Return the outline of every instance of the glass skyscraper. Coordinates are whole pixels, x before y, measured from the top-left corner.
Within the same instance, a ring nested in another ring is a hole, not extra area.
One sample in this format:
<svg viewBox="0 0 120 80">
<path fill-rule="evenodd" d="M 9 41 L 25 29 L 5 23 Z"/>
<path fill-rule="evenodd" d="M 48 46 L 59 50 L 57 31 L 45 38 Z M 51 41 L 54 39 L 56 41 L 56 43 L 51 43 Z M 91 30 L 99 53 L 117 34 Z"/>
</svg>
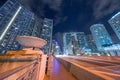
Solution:
<svg viewBox="0 0 120 80">
<path fill-rule="evenodd" d="M 63 41 L 64 47 L 63 51 L 64 49 L 64 54 L 75 54 L 75 55 L 86 52 L 87 50 L 87 45 L 85 37 L 84 32 L 67 32 L 69 33 L 64 33 L 63 36 Z"/>
<path fill-rule="evenodd" d="M 113 43 L 113 41 L 112 41 L 110 36 L 105 28 L 103 24 L 95 24 L 90 27 L 90 28 L 93 38 L 94 39 L 98 50 L 100 51 L 104 51 L 104 49 L 103 45 L 108 45 Z"/>
<path fill-rule="evenodd" d="M 95 42 L 92 35 L 86 35 L 86 39 L 88 46 L 89 50 L 90 49 L 92 50 L 89 52 L 94 53 L 98 52 Z"/>
<path fill-rule="evenodd" d="M 41 49 L 45 52 L 43 53 L 50 54 L 51 48 L 52 44 L 51 46 L 52 42 L 52 36 L 53 24 L 53 20 L 51 19 L 45 18 L 43 22 L 43 25 L 41 29 L 41 38 L 45 39 L 47 42 L 47 44 Z"/>
<path fill-rule="evenodd" d="M 120 12 L 118 12 L 118 13 L 114 15 L 111 19 L 108 20 L 110 21 L 108 21 L 114 31 L 119 39 L 120 39 Z"/>
<path fill-rule="evenodd" d="M 32 35 L 32 33 L 34 26 L 33 28 L 34 24 L 33 26 L 34 20 L 34 14 L 29 11 L 20 4 L 19 3 L 18 1 L 14 0 L 8 0 L 0 9 L 0 53 L 5 53 L 6 50 L 13 50 L 20 49 L 21 47 L 16 41 L 16 36 L 27 35 Z"/>
<path fill-rule="evenodd" d="M 42 22 L 43 22 L 42 19 L 35 17 L 35 21 L 34 19 L 31 24 L 31 28 L 29 29 L 33 29 L 29 32 L 32 32 L 32 36 L 39 37 L 41 37 L 42 25 L 43 25 Z"/>
<path fill-rule="evenodd" d="M 61 49 L 57 41 L 56 40 L 52 40 L 52 50 L 53 54 L 58 55 L 62 54 Z"/>
</svg>

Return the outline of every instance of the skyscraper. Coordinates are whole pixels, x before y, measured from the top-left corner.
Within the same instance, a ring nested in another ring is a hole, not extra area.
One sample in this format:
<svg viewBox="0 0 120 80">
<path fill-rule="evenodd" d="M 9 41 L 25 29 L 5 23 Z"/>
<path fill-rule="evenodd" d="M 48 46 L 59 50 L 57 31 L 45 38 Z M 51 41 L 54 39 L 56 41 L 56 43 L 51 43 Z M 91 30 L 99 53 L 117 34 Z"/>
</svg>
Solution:
<svg viewBox="0 0 120 80">
<path fill-rule="evenodd" d="M 78 40 L 78 43 L 81 49 L 81 52 L 86 53 L 89 51 L 88 45 L 86 40 L 86 36 L 84 32 L 79 32 L 75 34 L 77 35 L 76 36 Z"/>
<path fill-rule="evenodd" d="M 59 45 L 57 41 L 56 40 L 52 40 L 52 52 L 56 55 L 60 55 L 62 53 Z"/>
<path fill-rule="evenodd" d="M 103 24 L 95 24 L 90 27 L 90 28 L 93 38 L 94 39 L 98 50 L 100 51 L 104 51 L 104 49 L 103 45 L 108 45 L 113 43 L 113 41 L 112 41 L 110 36 L 105 28 Z"/>
<path fill-rule="evenodd" d="M 72 47 L 73 47 L 72 44 L 71 37 L 71 33 L 64 33 L 63 36 L 63 43 L 64 47 L 63 45 L 64 54 L 73 54 Z"/>
<path fill-rule="evenodd" d="M 87 51 L 87 45 L 85 37 L 84 32 L 70 32 L 68 33 L 64 33 L 63 36 L 63 41 L 64 47 L 63 51 L 64 49 L 64 54 L 78 54 L 83 52 L 83 53 Z"/>
<path fill-rule="evenodd" d="M 110 21 L 108 21 L 114 31 L 119 39 L 120 39 L 120 12 L 118 12 L 118 13 L 114 15 L 111 19 L 108 20 Z"/>
<path fill-rule="evenodd" d="M 42 28 L 41 29 L 41 38 L 45 39 L 47 42 L 47 44 L 41 49 L 45 52 L 43 53 L 50 54 L 52 41 L 52 36 L 53 24 L 53 20 L 51 19 L 45 18 L 43 24 Z"/>
<path fill-rule="evenodd" d="M 16 41 L 16 36 L 27 35 L 32 35 L 33 28 L 34 28 L 32 24 L 34 23 L 34 14 L 32 13 L 21 5 L 20 3 L 19 5 L 19 2 L 15 0 L 8 0 L 0 9 L 0 53 L 5 53 L 6 50 L 13 50 L 20 49 L 20 45 L 18 45 L 18 43 Z"/>
<path fill-rule="evenodd" d="M 94 53 L 98 52 L 95 42 L 92 35 L 86 35 L 86 39 L 88 46 L 89 50 L 90 49 L 92 50 L 89 52 Z"/>
<path fill-rule="evenodd" d="M 42 26 L 43 24 L 42 25 L 43 20 L 39 18 L 38 19 L 35 15 L 35 20 L 33 20 L 33 22 L 31 24 L 31 28 L 29 28 L 33 30 L 30 32 L 32 32 L 32 36 L 39 37 L 41 37 Z"/>
</svg>

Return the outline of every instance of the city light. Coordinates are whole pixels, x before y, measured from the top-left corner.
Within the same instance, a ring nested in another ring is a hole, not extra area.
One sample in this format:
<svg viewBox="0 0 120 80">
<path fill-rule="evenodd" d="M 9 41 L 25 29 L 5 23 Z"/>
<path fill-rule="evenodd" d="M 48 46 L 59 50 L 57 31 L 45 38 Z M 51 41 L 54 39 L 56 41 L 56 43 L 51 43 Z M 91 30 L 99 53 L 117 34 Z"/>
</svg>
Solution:
<svg viewBox="0 0 120 80">
<path fill-rule="evenodd" d="M 107 44 L 112 44 L 113 42 L 111 38 L 104 25 L 102 24 L 95 24 L 91 26 L 90 29 L 96 44 L 97 48 L 99 51 L 103 51 L 104 50 L 104 46 L 107 46 Z"/>
</svg>

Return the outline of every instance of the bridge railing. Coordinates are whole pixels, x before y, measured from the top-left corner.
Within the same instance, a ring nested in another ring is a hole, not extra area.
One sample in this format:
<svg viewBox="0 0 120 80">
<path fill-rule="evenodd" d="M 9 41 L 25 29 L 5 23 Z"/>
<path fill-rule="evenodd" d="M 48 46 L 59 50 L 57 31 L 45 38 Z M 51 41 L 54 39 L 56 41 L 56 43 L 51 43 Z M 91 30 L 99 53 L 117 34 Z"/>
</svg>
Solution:
<svg viewBox="0 0 120 80">
<path fill-rule="evenodd" d="M 0 80 L 43 80 L 45 72 L 46 62 L 46 55 L 30 55 L 24 54 L 26 55 L 17 55 L 17 58 L 16 55 L 4 55 L 0 56 L 0 70 L 1 68 L 0 73 Z"/>
</svg>

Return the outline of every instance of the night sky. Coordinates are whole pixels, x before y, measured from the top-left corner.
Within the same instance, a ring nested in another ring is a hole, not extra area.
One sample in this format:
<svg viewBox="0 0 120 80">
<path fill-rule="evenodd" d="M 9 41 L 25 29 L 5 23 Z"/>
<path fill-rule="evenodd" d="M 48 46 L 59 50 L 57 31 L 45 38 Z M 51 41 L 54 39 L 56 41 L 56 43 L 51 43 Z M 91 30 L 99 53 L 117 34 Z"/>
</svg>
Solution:
<svg viewBox="0 0 120 80">
<path fill-rule="evenodd" d="M 62 37 L 62 33 L 67 32 L 76 32 L 74 31 L 81 32 L 85 32 L 85 34 L 90 34 L 90 29 L 89 29 L 92 24 L 99 23 L 103 23 L 106 27 L 108 31 L 111 35 L 115 34 L 108 23 L 107 24 L 108 19 L 112 17 L 112 15 L 113 15 L 119 11 L 120 11 L 120 0 L 19 0 L 25 7 L 31 11 L 40 18 L 44 18 L 46 17 L 54 20 L 54 22 L 53 35 L 56 36 Z M 0 0 L 0 3 L 6 0 Z"/>
<path fill-rule="evenodd" d="M 54 20 L 54 30 L 53 34 L 55 34 L 59 32 L 63 33 L 63 32 L 80 31 L 87 33 L 85 34 L 90 34 L 90 32 L 89 28 L 92 24 L 99 23 L 104 23 L 109 32 L 112 30 L 108 28 L 111 27 L 108 25 L 107 20 L 113 15 L 119 11 L 120 11 L 120 0 L 19 0 L 25 7 L 34 13 L 40 18 L 42 18 L 46 17 Z M 2 4 L 7 0 L 0 0 L 0 5 Z"/>
<path fill-rule="evenodd" d="M 104 23 L 109 32 L 111 31 L 110 27 L 107 22 L 107 21 L 109 18 L 120 10 L 120 0 L 20 0 L 22 4 L 26 6 L 28 9 L 35 13 L 38 17 L 43 18 L 45 17 L 50 18 L 54 20 L 54 30 L 53 34 L 55 34 L 59 32 L 61 33 L 66 32 L 77 31 L 81 32 L 80 31 L 87 33 L 85 34 L 90 34 L 90 32 L 89 28 L 92 24 L 99 23 Z"/>
</svg>

